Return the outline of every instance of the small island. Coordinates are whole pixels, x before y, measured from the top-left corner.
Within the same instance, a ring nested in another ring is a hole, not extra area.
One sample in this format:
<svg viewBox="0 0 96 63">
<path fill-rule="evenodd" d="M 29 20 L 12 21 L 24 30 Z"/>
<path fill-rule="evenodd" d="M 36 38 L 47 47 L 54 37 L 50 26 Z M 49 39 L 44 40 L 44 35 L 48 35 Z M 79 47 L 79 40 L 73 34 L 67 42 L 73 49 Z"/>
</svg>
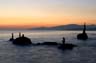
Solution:
<svg viewBox="0 0 96 63">
<path fill-rule="evenodd" d="M 76 47 L 78 46 L 73 44 L 67 43 L 65 43 L 65 38 L 63 37 L 62 41 L 62 45 L 61 43 L 58 48 L 62 50 L 70 49 L 71 50 L 75 47 Z"/>
<path fill-rule="evenodd" d="M 84 24 L 84 27 L 83 32 L 77 35 L 77 39 L 82 40 L 87 40 L 88 38 L 88 36 L 86 32 L 86 24 Z"/>
<path fill-rule="evenodd" d="M 24 36 L 24 35 L 23 33 L 21 37 L 21 33 L 19 33 L 19 37 L 13 40 L 13 44 L 20 45 L 28 45 L 32 44 L 31 40 L 28 38 Z"/>
</svg>

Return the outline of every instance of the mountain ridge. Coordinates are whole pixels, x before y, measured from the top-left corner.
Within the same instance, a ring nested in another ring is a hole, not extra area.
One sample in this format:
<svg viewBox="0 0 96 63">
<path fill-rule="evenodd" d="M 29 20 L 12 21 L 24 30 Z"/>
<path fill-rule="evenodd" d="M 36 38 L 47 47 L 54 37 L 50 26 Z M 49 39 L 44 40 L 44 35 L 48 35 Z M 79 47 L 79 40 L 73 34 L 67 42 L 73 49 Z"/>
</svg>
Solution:
<svg viewBox="0 0 96 63">
<path fill-rule="evenodd" d="M 30 28 L 30 30 L 82 30 L 83 29 L 83 25 L 71 24 L 67 24 L 69 25 L 62 25 L 51 27 L 42 27 Z M 87 30 L 96 30 L 96 25 L 85 25 L 87 26 Z"/>
</svg>

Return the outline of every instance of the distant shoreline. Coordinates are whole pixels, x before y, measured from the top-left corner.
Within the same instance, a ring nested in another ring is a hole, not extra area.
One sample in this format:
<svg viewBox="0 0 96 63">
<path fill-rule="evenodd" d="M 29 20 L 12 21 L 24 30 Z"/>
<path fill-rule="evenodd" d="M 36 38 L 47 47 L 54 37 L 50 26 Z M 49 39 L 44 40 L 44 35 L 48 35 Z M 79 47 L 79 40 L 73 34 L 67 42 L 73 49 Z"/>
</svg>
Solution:
<svg viewBox="0 0 96 63">
<path fill-rule="evenodd" d="M 0 30 L 36 30 L 36 31 L 40 30 L 45 31 L 43 30 L 52 31 L 79 31 L 83 30 L 83 25 L 71 24 L 67 24 L 69 25 L 62 25 L 51 27 L 41 27 L 29 28 L 24 28 L 26 29 L 22 28 L 18 29 L 20 28 L 0 28 Z M 96 31 L 96 25 L 87 25 L 87 26 L 86 30 L 89 31 Z"/>
</svg>

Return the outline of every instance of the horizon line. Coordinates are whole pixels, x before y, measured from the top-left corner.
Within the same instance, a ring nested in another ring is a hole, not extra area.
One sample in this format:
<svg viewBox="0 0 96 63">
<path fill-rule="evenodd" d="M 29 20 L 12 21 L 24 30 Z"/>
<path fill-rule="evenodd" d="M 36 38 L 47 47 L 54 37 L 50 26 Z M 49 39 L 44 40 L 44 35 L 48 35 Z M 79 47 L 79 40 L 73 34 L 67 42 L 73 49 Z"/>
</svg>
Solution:
<svg viewBox="0 0 96 63">
<path fill-rule="evenodd" d="M 14 25 L 5 25 L 5 26 L 0 26 L 0 29 L 30 29 L 30 28 L 40 28 L 40 27 L 44 27 L 47 28 L 48 27 L 66 26 L 66 25 L 81 25 L 81 26 L 85 24 L 75 24 L 75 23 L 72 23 L 72 24 L 65 24 L 63 25 L 61 24 L 61 25 L 53 25 L 53 26 L 31 26 L 31 25 L 21 25 L 21 26 L 16 25 L 14 26 Z M 89 25 L 96 25 L 96 24 L 86 24 L 88 27 Z M 7 27 L 7 26 L 11 26 L 11 27 Z M 13 27 L 12 27 L 13 26 Z M 15 26 L 16 26 L 16 27 Z M 27 27 L 26 27 L 27 26 Z"/>
</svg>

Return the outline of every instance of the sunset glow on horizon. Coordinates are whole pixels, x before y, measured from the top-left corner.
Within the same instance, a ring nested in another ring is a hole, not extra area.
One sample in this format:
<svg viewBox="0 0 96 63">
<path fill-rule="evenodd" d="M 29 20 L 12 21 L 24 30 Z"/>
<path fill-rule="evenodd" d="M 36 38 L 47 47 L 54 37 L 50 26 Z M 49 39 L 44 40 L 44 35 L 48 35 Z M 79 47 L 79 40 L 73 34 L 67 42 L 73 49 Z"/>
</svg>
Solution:
<svg viewBox="0 0 96 63">
<path fill-rule="evenodd" d="M 88 24 L 96 24 L 96 0 L 0 0 L 0 28 L 23 28 L 40 27 L 48 27 L 60 25 L 73 24 L 83 24 L 85 22 Z"/>
</svg>

